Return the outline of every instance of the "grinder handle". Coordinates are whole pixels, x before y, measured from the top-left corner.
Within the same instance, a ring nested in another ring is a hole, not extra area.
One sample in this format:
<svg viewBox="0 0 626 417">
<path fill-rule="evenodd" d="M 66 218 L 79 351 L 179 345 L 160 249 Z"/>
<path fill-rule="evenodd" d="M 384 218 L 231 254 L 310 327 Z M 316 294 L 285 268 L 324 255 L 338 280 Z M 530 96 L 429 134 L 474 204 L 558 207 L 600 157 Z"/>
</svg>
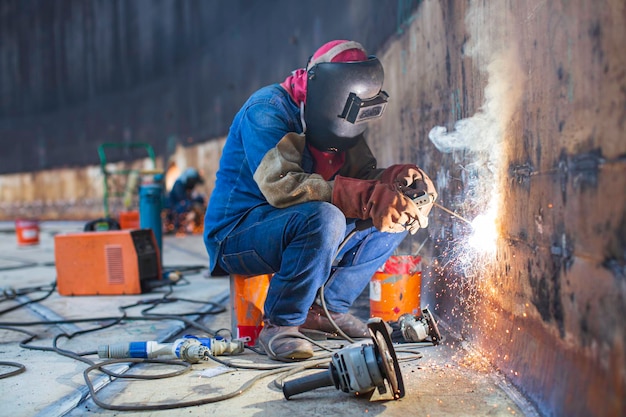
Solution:
<svg viewBox="0 0 626 417">
<path fill-rule="evenodd" d="M 294 395 L 306 392 L 322 387 L 329 386 L 335 386 L 330 369 L 329 370 L 309 375 L 288 381 L 284 382 L 283 387 L 283 394 L 287 400 Z"/>
</svg>

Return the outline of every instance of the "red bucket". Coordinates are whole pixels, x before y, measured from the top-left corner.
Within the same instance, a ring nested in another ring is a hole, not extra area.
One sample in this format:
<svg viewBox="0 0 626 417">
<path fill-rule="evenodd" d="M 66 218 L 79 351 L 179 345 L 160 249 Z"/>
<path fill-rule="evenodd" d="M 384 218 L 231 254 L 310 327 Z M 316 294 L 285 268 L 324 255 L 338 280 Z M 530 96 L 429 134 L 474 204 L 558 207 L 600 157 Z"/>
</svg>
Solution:
<svg viewBox="0 0 626 417">
<path fill-rule="evenodd" d="M 17 219 L 15 222 L 15 226 L 18 246 L 30 245 L 34 245 L 39 244 L 39 223 L 37 220 L 29 219 Z"/>
<path fill-rule="evenodd" d="M 121 229 L 139 229 L 140 227 L 139 215 L 139 211 L 124 211 L 119 213 L 119 223 Z"/>
<path fill-rule="evenodd" d="M 421 257 L 417 256 L 406 255 L 404 256 L 391 256 L 381 268 L 375 273 L 370 282 L 370 316 L 380 318 L 386 321 L 397 321 L 402 314 L 408 313 L 417 316 L 421 310 L 420 306 L 421 286 Z"/>
</svg>

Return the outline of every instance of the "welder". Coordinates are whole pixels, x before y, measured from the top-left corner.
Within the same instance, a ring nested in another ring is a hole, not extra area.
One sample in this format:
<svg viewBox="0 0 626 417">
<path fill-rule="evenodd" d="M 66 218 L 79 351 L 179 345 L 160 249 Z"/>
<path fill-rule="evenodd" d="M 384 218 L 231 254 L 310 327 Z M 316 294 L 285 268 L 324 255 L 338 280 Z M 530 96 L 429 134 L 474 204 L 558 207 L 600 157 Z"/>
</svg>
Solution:
<svg viewBox="0 0 626 417">
<path fill-rule="evenodd" d="M 174 231 L 178 231 L 185 222 L 184 220 L 190 215 L 196 215 L 205 210 L 205 200 L 203 196 L 194 192 L 197 185 L 204 184 L 204 179 L 196 168 L 190 167 L 185 169 L 181 175 L 177 178 L 168 195 L 165 208 L 169 208 L 169 220 L 173 225 Z"/>
<path fill-rule="evenodd" d="M 427 226 L 431 204 L 418 208 L 402 191 L 407 187 L 429 193 L 434 200 L 437 196 L 433 183 L 424 171 L 413 164 L 393 165 L 387 169 L 377 168 L 377 162 L 365 140 L 367 123 L 381 116 L 389 98 L 382 89 L 384 74 L 382 64 L 375 56 L 368 56 L 362 45 L 354 41 L 334 40 L 320 47 L 309 60 L 306 67 L 296 70 L 282 82 L 266 86 L 252 94 L 234 118 L 224 148 L 215 184 L 205 216 L 204 236 L 213 275 L 235 274 L 248 275 L 272 274 L 264 307 L 263 328 L 257 341 L 271 358 L 284 361 L 303 360 L 313 356 L 313 345 L 302 337 L 301 330 L 333 332 L 334 328 L 320 304 L 319 289 L 324 286 L 323 296 L 330 315 L 338 327 L 351 338 L 368 337 L 367 325 L 349 312 L 349 308 L 368 284 L 373 274 L 388 258 L 409 232 L 413 233 Z M 337 252 L 344 238 L 355 229 L 356 221 L 371 221 L 371 226 L 359 231 Z"/>
</svg>

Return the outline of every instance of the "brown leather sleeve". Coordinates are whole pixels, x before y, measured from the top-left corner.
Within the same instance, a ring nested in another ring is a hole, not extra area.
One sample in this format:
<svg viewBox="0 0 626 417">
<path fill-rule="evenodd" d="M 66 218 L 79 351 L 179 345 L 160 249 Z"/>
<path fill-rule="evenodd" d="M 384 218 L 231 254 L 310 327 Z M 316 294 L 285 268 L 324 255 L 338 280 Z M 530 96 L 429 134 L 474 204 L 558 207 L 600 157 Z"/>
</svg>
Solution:
<svg viewBox="0 0 626 417">
<path fill-rule="evenodd" d="M 310 201 L 331 201 L 332 193 L 331 184 L 326 181 L 318 174 L 309 174 L 304 172 L 301 166 L 302 155 L 305 147 L 305 136 L 294 133 L 288 133 L 278 142 L 277 146 L 266 153 L 254 174 L 254 178 L 264 196 L 271 205 L 280 208 L 287 207 L 300 203 Z"/>
</svg>

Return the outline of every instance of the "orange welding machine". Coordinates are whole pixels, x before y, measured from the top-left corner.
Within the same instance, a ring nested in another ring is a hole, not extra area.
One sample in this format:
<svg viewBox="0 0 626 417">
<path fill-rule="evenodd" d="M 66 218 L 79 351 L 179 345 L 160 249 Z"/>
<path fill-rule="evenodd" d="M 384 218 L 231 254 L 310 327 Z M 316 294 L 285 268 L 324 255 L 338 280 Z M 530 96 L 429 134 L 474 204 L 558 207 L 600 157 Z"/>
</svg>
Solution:
<svg viewBox="0 0 626 417">
<path fill-rule="evenodd" d="M 62 234 L 54 236 L 55 261 L 57 274 L 57 288 L 60 295 L 104 295 L 137 294 L 148 291 L 154 282 L 161 279 L 162 275 L 159 251 L 153 231 L 149 229 L 138 229 Z"/>
</svg>

